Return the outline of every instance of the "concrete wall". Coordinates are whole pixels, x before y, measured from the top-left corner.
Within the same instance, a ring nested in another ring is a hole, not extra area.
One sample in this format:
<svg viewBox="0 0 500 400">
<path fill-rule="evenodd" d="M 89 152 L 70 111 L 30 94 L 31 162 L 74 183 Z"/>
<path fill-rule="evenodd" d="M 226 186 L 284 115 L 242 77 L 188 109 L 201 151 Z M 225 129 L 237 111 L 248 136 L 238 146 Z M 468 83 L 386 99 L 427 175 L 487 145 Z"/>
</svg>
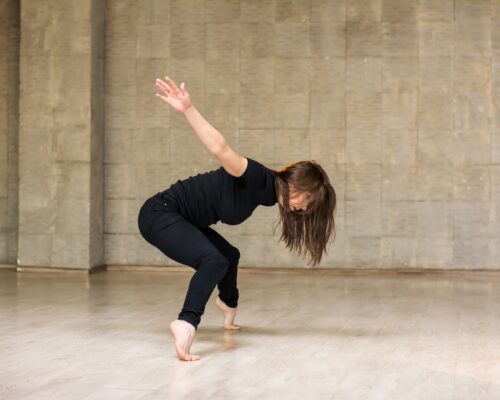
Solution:
<svg viewBox="0 0 500 400">
<path fill-rule="evenodd" d="M 48 266 L 86 269 L 103 263 L 103 158 L 102 154 L 103 132 L 103 108 L 102 104 L 104 8 L 100 0 L 44 1 L 21 1 L 20 94 L 19 167 L 19 207 L 20 211 L 18 263 L 22 266 Z"/>
<path fill-rule="evenodd" d="M 168 110 L 154 98 L 154 79 L 168 74 L 179 82 L 184 80 L 197 107 L 221 131 L 236 150 L 276 168 L 298 159 L 317 159 L 329 173 L 339 198 L 337 218 L 338 236 L 322 266 L 478 268 L 498 267 L 500 242 L 499 193 L 500 134 L 496 109 L 500 7 L 497 1 L 407 0 L 340 1 L 314 0 L 261 2 L 247 1 L 185 1 L 143 2 L 108 0 L 106 39 L 106 261 L 110 263 L 169 264 L 169 260 L 142 240 L 137 233 L 136 216 L 141 202 L 148 196 L 189 175 L 218 166 L 216 161 L 203 147 L 181 115 Z M 304 262 L 287 253 L 271 231 L 278 210 L 261 208 L 244 224 L 233 228 L 219 224 L 215 228 L 241 249 L 241 265 L 300 266 Z"/>
<path fill-rule="evenodd" d="M 155 98 L 154 78 L 166 75 L 185 82 L 197 107 L 223 134 L 236 150 L 275 169 L 298 159 L 316 159 L 327 169 L 338 195 L 337 238 L 321 266 L 329 267 L 499 268 L 500 250 L 500 35 L 500 2 L 496 0 L 365 0 L 237 1 L 206 0 L 148 1 L 110 0 L 106 2 L 104 84 L 99 87 L 100 22 L 97 2 L 67 2 L 61 11 L 61 1 L 22 1 L 21 43 L 20 251 L 31 264 L 70 265 L 80 258 L 85 265 L 98 264 L 103 250 L 106 264 L 175 264 L 141 238 L 137 230 L 137 210 L 147 197 L 190 175 L 218 167 L 217 160 L 208 153 L 184 119 Z M 218 224 L 214 227 L 242 251 L 241 266 L 302 266 L 304 261 L 287 252 L 273 231 L 278 209 L 260 207 L 246 223 L 235 227 Z M 15 226 L 4 213 L 0 218 L 3 234 L 15 236 Z M 0 177 L 12 176 L 16 166 L 1 157 Z M 1 184 L 2 201 L 16 194 L 15 183 Z M 104 85 L 105 135 L 98 135 L 102 129 L 99 102 Z M 58 24 L 60 15 L 74 15 L 78 24 Z M 1 80 L 1 98 L 15 87 Z M 2 124 L 1 138 L 15 144 L 16 139 L 6 135 Z M 70 204 L 64 202 L 68 191 L 75 194 Z M 104 155 L 99 154 L 99 140 L 104 140 Z M 76 50 L 75 57 L 58 56 Z M 16 49 L 2 50 L 12 56 Z"/>
<path fill-rule="evenodd" d="M 18 209 L 18 130 L 19 112 L 18 108 L 19 66 L 19 4 L 17 0 L 0 0 L 0 263 L 15 264 L 17 259 Z"/>
</svg>

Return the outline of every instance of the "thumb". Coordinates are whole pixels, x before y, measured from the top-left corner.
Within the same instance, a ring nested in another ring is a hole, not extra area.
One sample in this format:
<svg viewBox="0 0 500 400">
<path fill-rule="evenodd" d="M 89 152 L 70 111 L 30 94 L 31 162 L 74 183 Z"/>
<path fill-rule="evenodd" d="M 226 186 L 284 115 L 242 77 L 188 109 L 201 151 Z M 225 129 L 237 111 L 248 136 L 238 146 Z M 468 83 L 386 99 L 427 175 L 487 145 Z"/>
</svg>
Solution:
<svg viewBox="0 0 500 400">
<path fill-rule="evenodd" d="M 180 86 L 180 88 L 184 95 L 185 93 L 186 95 L 185 84 L 183 81 Z"/>
</svg>

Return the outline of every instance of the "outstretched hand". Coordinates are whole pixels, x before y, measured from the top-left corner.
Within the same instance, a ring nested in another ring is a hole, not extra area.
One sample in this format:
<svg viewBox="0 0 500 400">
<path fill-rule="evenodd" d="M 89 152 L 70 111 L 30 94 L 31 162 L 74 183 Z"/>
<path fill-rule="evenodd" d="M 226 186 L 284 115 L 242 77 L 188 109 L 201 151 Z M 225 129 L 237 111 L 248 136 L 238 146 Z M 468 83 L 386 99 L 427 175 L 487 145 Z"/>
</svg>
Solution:
<svg viewBox="0 0 500 400">
<path fill-rule="evenodd" d="M 179 88 L 174 81 L 168 77 L 165 77 L 166 83 L 160 79 L 156 79 L 156 86 L 163 91 L 164 95 L 158 93 L 155 95 L 174 108 L 176 110 L 180 112 L 185 112 L 192 105 L 190 97 L 188 93 L 185 88 L 184 81 Z"/>
</svg>

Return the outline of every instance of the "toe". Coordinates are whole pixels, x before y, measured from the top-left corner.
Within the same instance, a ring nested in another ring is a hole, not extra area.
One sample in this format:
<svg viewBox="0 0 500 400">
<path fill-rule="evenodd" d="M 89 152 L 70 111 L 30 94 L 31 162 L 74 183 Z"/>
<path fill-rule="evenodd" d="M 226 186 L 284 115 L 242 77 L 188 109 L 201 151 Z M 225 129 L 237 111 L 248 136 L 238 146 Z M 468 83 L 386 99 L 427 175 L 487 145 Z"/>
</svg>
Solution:
<svg viewBox="0 0 500 400">
<path fill-rule="evenodd" d="M 186 354 L 186 361 L 195 361 L 200 359 L 201 358 L 197 355 L 192 354 L 188 354 L 187 356 Z"/>
</svg>

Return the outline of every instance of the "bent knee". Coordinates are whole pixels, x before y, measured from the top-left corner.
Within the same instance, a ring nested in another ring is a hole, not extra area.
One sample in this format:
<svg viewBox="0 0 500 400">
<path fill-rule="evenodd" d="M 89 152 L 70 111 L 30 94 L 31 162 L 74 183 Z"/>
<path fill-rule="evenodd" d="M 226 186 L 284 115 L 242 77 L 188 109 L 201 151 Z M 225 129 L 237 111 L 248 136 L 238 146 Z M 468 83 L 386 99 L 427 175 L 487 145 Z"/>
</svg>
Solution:
<svg viewBox="0 0 500 400">
<path fill-rule="evenodd" d="M 198 262 L 198 270 L 203 272 L 208 273 L 217 277 L 219 276 L 223 277 L 226 273 L 230 266 L 230 264 L 227 258 L 220 254 L 212 254 L 204 257 Z"/>
</svg>

